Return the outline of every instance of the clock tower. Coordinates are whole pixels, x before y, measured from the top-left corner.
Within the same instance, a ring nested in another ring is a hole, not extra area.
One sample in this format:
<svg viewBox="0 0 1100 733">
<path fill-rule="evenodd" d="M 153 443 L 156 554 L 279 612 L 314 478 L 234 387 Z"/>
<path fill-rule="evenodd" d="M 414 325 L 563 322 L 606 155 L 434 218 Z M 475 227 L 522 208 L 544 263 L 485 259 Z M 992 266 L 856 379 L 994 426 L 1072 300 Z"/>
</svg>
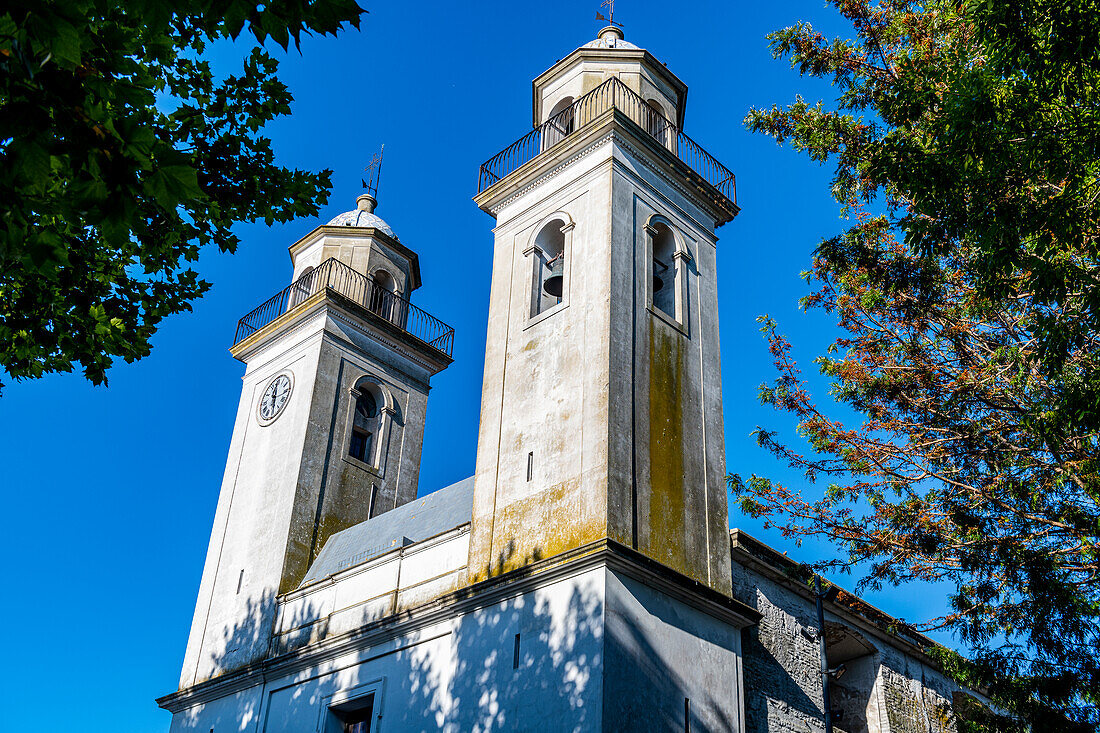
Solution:
<svg viewBox="0 0 1100 733">
<path fill-rule="evenodd" d="M 450 365 L 453 329 L 410 303 L 409 296 L 421 283 L 417 255 L 400 241 L 389 226 L 374 213 L 376 198 L 364 193 L 355 208 L 314 229 L 290 247 L 293 272 L 290 285 L 240 319 L 231 353 L 247 367 L 180 684 L 186 687 L 263 658 L 268 649 L 277 596 L 297 587 L 325 541 L 333 534 L 415 499 L 430 377 Z"/>
</svg>

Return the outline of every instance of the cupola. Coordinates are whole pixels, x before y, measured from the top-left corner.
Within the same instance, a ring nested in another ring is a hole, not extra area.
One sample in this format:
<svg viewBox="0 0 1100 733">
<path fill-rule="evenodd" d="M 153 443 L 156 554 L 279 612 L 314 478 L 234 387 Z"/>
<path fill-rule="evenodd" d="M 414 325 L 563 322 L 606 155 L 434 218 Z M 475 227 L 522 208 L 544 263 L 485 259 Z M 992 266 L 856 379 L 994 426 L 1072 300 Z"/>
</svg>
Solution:
<svg viewBox="0 0 1100 733">
<path fill-rule="evenodd" d="M 682 130 L 686 103 L 687 86 L 650 53 L 625 39 L 621 28 L 612 25 L 602 29 L 596 38 L 572 52 L 533 81 L 533 125 L 537 127 L 604 83 L 610 76 L 615 76 L 664 117 Z"/>
<path fill-rule="evenodd" d="M 288 248 L 293 264 L 295 281 L 330 258 L 335 258 L 358 272 L 386 282 L 387 289 L 406 297 L 421 284 L 417 254 L 401 243 L 391 226 L 375 213 L 377 201 L 374 195 L 364 193 L 357 197 L 355 208 L 335 216 L 326 224 L 317 227 Z"/>
</svg>

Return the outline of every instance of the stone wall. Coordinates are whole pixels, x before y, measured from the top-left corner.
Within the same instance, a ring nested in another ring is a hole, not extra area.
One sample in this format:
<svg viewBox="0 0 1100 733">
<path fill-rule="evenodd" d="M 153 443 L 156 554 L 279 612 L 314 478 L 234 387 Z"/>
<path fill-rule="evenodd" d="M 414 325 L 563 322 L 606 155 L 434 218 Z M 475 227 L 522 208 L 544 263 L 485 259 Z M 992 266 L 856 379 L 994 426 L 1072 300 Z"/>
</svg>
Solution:
<svg viewBox="0 0 1100 733">
<path fill-rule="evenodd" d="M 817 642 L 802 633 L 815 625 L 812 605 L 805 603 L 795 594 L 734 561 L 733 568 L 733 596 L 754 608 L 763 615 L 758 625 L 743 632 L 743 668 L 745 681 L 746 729 L 749 733 L 800 733 L 823 730 L 821 715 L 822 703 Z"/>
<path fill-rule="evenodd" d="M 747 733 L 807 733 L 824 730 L 816 608 L 810 591 L 783 574 L 782 565 L 793 567 L 796 563 L 734 530 L 733 575 L 734 597 L 755 608 L 763 616 L 757 626 L 742 633 Z M 889 617 L 846 593 L 840 598 L 858 602 L 854 607 L 868 610 L 864 615 L 840 603 L 826 603 L 826 638 L 832 667 L 843 661 L 846 673 L 831 685 L 832 710 L 842 712 L 833 729 L 847 733 L 954 733 L 958 730 L 952 699 L 982 698 L 950 681 L 921 651 L 921 643 L 931 643 L 926 639 L 891 634 L 884 623 Z"/>
</svg>

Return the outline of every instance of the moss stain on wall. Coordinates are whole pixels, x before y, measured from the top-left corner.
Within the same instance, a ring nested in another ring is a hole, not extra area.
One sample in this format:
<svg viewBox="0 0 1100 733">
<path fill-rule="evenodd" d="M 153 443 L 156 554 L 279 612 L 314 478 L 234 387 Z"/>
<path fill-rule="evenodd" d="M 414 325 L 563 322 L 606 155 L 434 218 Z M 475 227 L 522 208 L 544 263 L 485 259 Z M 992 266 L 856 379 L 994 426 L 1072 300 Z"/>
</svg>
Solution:
<svg viewBox="0 0 1100 733">
<path fill-rule="evenodd" d="M 685 552 L 685 512 L 682 384 L 684 351 L 680 337 L 649 318 L 649 415 L 650 499 L 649 510 L 650 540 L 649 553 L 656 559 L 674 569 L 694 577 Z"/>
<path fill-rule="evenodd" d="M 602 516 L 587 516 L 580 500 L 581 479 L 577 478 L 548 488 L 534 495 L 497 508 L 496 529 L 490 567 L 470 568 L 471 578 L 474 582 L 511 571 L 602 538 L 606 535 L 606 526 Z"/>
</svg>

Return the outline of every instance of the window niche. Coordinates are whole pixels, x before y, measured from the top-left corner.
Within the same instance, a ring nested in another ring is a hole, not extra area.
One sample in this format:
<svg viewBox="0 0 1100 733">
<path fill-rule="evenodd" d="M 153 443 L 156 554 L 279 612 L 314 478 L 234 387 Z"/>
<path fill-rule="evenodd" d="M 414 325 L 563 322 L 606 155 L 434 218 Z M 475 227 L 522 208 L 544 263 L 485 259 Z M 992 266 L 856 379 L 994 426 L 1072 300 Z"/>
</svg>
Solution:
<svg viewBox="0 0 1100 733">
<path fill-rule="evenodd" d="M 558 143 L 574 131 L 576 122 L 573 106 L 574 98 L 570 95 L 556 102 L 548 117 L 545 128 L 542 150 L 544 150 Z"/>
<path fill-rule="evenodd" d="M 540 227 L 531 244 L 524 254 L 530 261 L 531 268 L 529 310 L 529 317 L 534 318 L 549 312 L 567 301 L 569 282 L 569 260 L 574 224 L 562 215 L 552 218 Z"/>
<path fill-rule="evenodd" d="M 645 127 L 650 134 L 664 145 L 667 146 L 667 140 L 669 123 L 665 116 L 661 104 L 654 99 L 650 99 L 646 103 L 645 109 L 643 110 L 645 118 Z"/>
<path fill-rule="evenodd" d="M 368 700 L 368 704 L 364 707 L 359 709 L 336 713 L 342 728 L 342 733 L 371 733 L 374 716 L 373 707 L 373 695 Z"/>
<path fill-rule="evenodd" d="M 397 322 L 396 293 L 396 281 L 385 269 L 379 269 L 372 273 L 368 306 L 370 310 L 388 321 Z"/>
<path fill-rule="evenodd" d="M 388 407 L 386 399 L 379 386 L 367 378 L 359 380 L 351 391 L 352 402 L 347 445 L 347 456 L 377 471 L 382 469 L 382 451 L 393 410 Z"/>
<path fill-rule="evenodd" d="M 686 278 L 689 256 L 686 251 L 679 243 L 677 235 L 665 221 L 654 220 L 645 229 L 648 245 L 650 277 L 650 301 L 653 310 L 665 316 L 682 327 L 686 323 L 687 285 Z"/>
<path fill-rule="evenodd" d="M 316 291 L 314 282 L 317 278 L 314 277 L 314 268 L 311 266 L 304 268 L 301 275 L 294 282 L 291 287 L 288 310 L 292 309 L 306 300 Z"/>
<path fill-rule="evenodd" d="M 825 622 L 826 664 L 832 672 L 830 681 L 832 717 L 836 727 L 849 733 L 867 733 L 871 730 L 877 730 L 883 721 L 878 721 L 874 693 L 875 684 L 880 675 L 880 661 L 875 646 L 855 630 L 834 622 Z"/>
</svg>

